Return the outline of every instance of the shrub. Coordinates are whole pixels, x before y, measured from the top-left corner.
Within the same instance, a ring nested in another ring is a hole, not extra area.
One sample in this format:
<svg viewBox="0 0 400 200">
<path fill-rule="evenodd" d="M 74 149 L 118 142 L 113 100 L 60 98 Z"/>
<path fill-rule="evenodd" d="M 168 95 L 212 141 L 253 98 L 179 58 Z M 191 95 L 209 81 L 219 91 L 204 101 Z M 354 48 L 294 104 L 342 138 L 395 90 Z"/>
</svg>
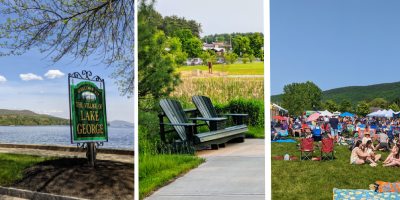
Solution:
<svg viewBox="0 0 400 200">
<path fill-rule="evenodd" d="M 248 118 L 249 122 L 249 125 L 253 126 L 262 127 L 264 126 L 264 101 L 259 100 L 247 99 L 233 99 L 235 100 L 231 100 L 225 107 L 224 110 L 225 110 L 231 113 L 245 113 L 249 114 Z"/>
</svg>

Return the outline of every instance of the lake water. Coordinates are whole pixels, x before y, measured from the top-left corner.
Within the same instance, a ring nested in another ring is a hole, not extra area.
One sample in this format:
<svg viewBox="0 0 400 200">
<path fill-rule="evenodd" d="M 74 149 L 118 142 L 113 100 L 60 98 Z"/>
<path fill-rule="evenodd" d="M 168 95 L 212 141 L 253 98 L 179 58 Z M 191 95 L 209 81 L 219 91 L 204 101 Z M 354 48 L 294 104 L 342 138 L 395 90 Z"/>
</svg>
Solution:
<svg viewBox="0 0 400 200">
<path fill-rule="evenodd" d="M 70 127 L 68 126 L 0 126 L 0 143 L 27 144 L 38 144 L 55 145 L 72 146 L 76 146 L 76 144 L 71 144 Z M 122 128 L 108 127 L 108 133 L 109 141 L 104 143 L 103 148 L 124 149 L 134 150 L 134 128 Z"/>
</svg>

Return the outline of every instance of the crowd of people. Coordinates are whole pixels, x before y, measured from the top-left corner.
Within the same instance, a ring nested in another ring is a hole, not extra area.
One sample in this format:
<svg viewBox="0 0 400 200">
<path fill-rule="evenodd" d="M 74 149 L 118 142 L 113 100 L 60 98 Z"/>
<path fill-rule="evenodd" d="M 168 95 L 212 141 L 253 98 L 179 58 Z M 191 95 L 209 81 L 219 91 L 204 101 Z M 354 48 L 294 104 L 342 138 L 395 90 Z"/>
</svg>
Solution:
<svg viewBox="0 0 400 200">
<path fill-rule="evenodd" d="M 272 122 L 272 140 L 276 140 L 290 135 L 308 138 L 313 138 L 314 141 L 321 141 L 322 138 L 328 137 L 340 145 L 350 145 L 351 154 L 350 159 L 350 164 L 361 164 L 368 163 L 372 166 L 376 166 L 381 157 L 378 151 L 390 151 L 389 155 L 383 162 L 383 166 L 400 166 L 400 143 L 398 141 L 400 130 L 400 119 L 367 117 L 359 117 L 321 116 L 315 120 L 309 121 L 306 116 L 302 116 L 298 117 L 286 117 L 280 120 L 276 120 Z"/>
</svg>

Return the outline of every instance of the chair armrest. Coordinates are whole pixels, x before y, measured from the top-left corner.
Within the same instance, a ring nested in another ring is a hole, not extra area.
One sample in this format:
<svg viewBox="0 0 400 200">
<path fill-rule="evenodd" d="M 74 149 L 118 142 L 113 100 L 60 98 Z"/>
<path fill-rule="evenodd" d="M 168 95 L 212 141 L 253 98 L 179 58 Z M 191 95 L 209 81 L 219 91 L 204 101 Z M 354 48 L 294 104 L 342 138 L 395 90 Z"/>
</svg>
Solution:
<svg viewBox="0 0 400 200">
<path fill-rule="evenodd" d="M 197 110 L 197 108 L 191 108 L 187 109 L 184 109 L 184 112 L 193 112 Z"/>
<path fill-rule="evenodd" d="M 223 117 L 213 118 L 207 118 L 197 117 L 195 118 L 188 118 L 189 120 L 193 120 L 208 121 L 223 121 L 228 119 Z"/>
<path fill-rule="evenodd" d="M 196 126 L 196 124 L 194 123 L 162 123 L 163 125 L 178 126 Z"/>
<path fill-rule="evenodd" d="M 226 113 L 228 114 L 223 114 L 223 116 L 231 116 L 244 117 L 248 116 L 248 114 L 242 114 L 230 113 Z"/>
</svg>

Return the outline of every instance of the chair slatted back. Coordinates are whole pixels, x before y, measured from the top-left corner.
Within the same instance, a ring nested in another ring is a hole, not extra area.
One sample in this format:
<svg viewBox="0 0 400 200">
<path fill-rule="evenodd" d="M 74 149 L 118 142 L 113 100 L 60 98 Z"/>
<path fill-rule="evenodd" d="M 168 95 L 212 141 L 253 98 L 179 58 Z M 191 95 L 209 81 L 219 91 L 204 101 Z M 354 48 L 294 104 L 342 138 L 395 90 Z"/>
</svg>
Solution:
<svg viewBox="0 0 400 200">
<path fill-rule="evenodd" d="M 178 101 L 170 99 L 164 99 L 160 100 L 160 106 L 170 122 L 174 124 L 183 123 L 188 123 L 188 120 L 184 111 L 181 105 Z M 176 131 L 182 140 L 184 141 L 187 139 L 186 134 L 186 130 L 184 126 L 173 126 Z"/>
<path fill-rule="evenodd" d="M 218 117 L 218 115 L 215 108 L 212 103 L 210 98 L 205 96 L 194 96 L 193 95 L 192 100 L 196 107 L 199 111 L 203 118 L 214 118 Z M 207 123 L 209 123 L 208 120 Z"/>
</svg>

